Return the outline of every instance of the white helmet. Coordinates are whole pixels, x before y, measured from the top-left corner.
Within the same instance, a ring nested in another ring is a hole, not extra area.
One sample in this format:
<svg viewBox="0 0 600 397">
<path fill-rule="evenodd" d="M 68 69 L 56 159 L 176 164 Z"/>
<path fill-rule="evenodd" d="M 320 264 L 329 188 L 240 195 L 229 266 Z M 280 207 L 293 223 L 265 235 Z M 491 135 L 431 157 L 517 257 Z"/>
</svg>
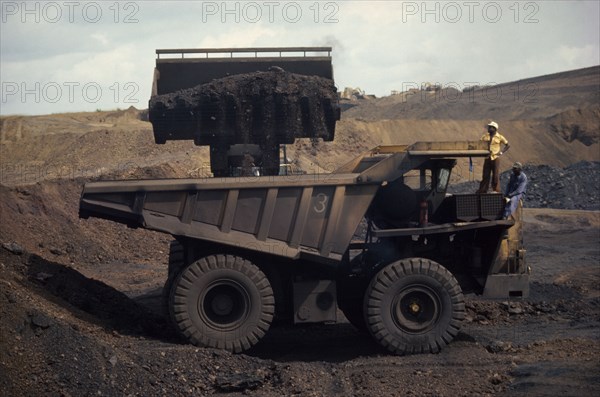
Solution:
<svg viewBox="0 0 600 397">
<path fill-rule="evenodd" d="M 493 121 L 489 121 L 491 122 L 487 124 L 488 128 L 490 126 L 495 128 L 497 131 L 499 128 L 499 127 L 497 123 Z"/>
</svg>

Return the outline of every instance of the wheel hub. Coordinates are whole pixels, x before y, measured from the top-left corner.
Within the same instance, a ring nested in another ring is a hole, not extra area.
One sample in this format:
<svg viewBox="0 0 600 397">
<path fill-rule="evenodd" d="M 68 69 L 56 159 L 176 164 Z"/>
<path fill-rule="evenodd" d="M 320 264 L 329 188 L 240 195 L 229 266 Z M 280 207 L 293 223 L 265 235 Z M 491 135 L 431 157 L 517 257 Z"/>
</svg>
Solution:
<svg viewBox="0 0 600 397">
<path fill-rule="evenodd" d="M 200 296 L 198 302 L 198 313 L 203 318 L 204 322 L 212 328 L 217 330 L 224 331 L 235 329 L 243 323 L 249 314 L 250 310 L 250 300 L 247 291 L 240 285 L 232 280 L 217 280 L 207 288 L 205 293 Z"/>
<path fill-rule="evenodd" d="M 418 314 L 421 309 L 420 308 L 419 304 L 416 302 L 412 302 L 409 306 L 410 309 L 413 314 Z"/>
<path fill-rule="evenodd" d="M 212 300 L 211 305 L 212 310 L 218 315 L 223 316 L 231 313 L 234 306 L 233 300 L 231 296 L 224 294 L 219 294 Z"/>
<path fill-rule="evenodd" d="M 423 285 L 407 287 L 396 295 L 391 306 L 391 312 L 393 320 L 399 328 L 409 333 L 417 334 L 424 333 L 434 328 L 441 314 L 441 305 L 440 300 L 436 293 L 428 287 Z"/>
</svg>

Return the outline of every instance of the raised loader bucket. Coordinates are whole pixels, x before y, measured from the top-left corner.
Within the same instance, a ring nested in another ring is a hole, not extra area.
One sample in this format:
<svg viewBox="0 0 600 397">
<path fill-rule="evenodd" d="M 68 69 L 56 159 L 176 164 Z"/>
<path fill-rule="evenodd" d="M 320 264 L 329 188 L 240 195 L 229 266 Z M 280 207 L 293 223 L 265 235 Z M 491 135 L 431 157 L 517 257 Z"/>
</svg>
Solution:
<svg viewBox="0 0 600 397">
<path fill-rule="evenodd" d="M 149 104 L 149 119 L 152 124 L 156 143 L 164 143 L 168 140 L 193 140 L 196 145 L 211 145 L 211 167 L 216 176 L 227 176 L 231 166 L 228 152 L 233 145 L 257 145 L 261 154 L 254 162 L 272 176 L 279 170 L 279 145 L 293 143 L 296 138 L 321 138 L 326 141 L 333 141 L 335 132 L 335 123 L 340 117 L 337 89 L 334 84 L 330 47 L 301 47 L 297 48 L 261 48 L 174 50 L 158 50 L 154 77 L 153 94 Z"/>
</svg>

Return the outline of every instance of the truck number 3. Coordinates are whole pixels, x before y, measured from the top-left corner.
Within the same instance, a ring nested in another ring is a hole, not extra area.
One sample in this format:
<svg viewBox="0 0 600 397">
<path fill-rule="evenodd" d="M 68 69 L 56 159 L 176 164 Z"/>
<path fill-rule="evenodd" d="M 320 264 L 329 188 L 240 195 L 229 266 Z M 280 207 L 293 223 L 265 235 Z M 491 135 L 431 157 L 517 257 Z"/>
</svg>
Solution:
<svg viewBox="0 0 600 397">
<path fill-rule="evenodd" d="M 319 193 L 318 195 L 317 193 L 315 204 L 313 208 L 316 213 L 322 213 L 326 210 L 329 197 L 325 194 L 323 193 Z"/>
</svg>

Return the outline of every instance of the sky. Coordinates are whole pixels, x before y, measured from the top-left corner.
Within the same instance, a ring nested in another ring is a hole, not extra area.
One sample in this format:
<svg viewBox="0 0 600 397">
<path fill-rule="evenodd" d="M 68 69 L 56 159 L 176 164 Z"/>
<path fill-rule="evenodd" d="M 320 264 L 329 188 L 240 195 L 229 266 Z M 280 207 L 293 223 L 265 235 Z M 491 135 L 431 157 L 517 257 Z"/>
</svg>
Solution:
<svg viewBox="0 0 600 397">
<path fill-rule="evenodd" d="M 21 114 L 28 115 L 147 107 L 150 95 L 157 49 L 183 48 L 331 46 L 337 88 L 359 87 L 371 95 L 386 96 L 393 90 L 403 91 L 427 82 L 458 88 L 506 82 L 600 64 L 600 2 L 594 1 L 261 1 L 238 2 L 205 1 L 0 1 L 0 115 Z"/>
</svg>

